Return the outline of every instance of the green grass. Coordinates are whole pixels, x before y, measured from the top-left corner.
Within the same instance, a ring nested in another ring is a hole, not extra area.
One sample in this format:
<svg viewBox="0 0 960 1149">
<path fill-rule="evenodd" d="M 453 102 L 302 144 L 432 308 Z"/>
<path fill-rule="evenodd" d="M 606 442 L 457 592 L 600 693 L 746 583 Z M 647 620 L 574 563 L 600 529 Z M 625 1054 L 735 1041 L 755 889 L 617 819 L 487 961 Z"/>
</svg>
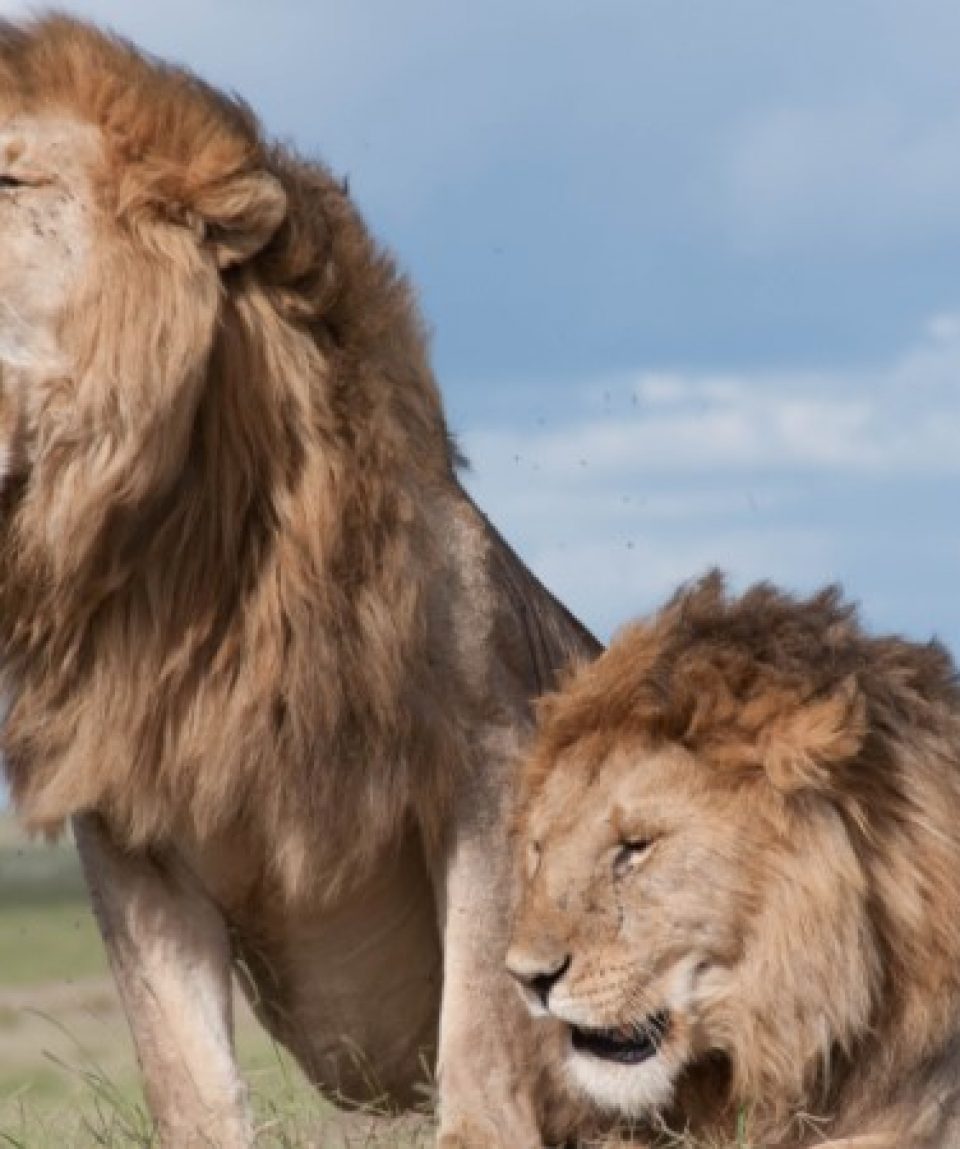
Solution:
<svg viewBox="0 0 960 1149">
<path fill-rule="evenodd" d="M 75 852 L 68 841 L 54 845 L 25 842 L 9 818 L 0 813 L 0 1149 L 83 1149 L 100 1146 L 147 1149 L 154 1146 L 128 1030 L 111 981 L 100 936 L 86 897 Z M 320 1143 L 332 1147 L 405 1147 L 430 1144 L 425 1122 L 393 1124 L 342 1117 L 310 1088 L 287 1056 L 275 1047 L 245 1008 L 240 1009 L 237 1027 L 238 1058 L 250 1087 L 258 1127 L 257 1147 L 286 1149 Z"/>
<path fill-rule="evenodd" d="M 26 842 L 16 834 L 11 819 L 0 815 L 0 989 L 58 981 L 66 981 L 103 975 L 105 963 L 99 934 L 91 913 L 74 851 L 68 842 L 46 845 Z"/>
<path fill-rule="evenodd" d="M 0 905 L 0 986 L 5 988 L 57 981 L 68 982 L 104 974 L 104 960 L 99 933 L 88 907 L 78 900 L 47 903 Z"/>
<path fill-rule="evenodd" d="M 85 894 L 75 853 L 68 841 L 55 845 L 26 842 L 8 819 L 0 815 L 0 1148 L 43 1149 L 101 1144 L 93 1127 L 119 1123 L 121 1114 L 142 1104 L 133 1051 L 107 970 L 102 943 Z"/>
</svg>

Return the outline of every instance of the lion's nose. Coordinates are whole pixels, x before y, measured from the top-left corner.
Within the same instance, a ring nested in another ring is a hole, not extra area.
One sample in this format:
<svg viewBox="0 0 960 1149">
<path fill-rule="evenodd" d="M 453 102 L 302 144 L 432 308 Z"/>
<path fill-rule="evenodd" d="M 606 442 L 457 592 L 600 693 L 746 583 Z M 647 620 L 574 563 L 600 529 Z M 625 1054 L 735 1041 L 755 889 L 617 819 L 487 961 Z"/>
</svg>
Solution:
<svg viewBox="0 0 960 1149">
<path fill-rule="evenodd" d="M 507 956 L 506 964 L 508 971 L 524 990 L 536 997 L 540 1005 L 546 1008 L 551 990 L 570 968 L 571 956 L 567 954 L 554 958 L 546 958 L 527 954 L 511 949 Z"/>
</svg>

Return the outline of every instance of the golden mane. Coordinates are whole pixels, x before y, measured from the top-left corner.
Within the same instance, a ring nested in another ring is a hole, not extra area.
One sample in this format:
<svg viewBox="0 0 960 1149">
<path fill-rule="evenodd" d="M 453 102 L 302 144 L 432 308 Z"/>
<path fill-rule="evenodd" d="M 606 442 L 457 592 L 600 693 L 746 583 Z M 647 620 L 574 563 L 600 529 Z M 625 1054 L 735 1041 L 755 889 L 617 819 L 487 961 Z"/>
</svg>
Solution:
<svg viewBox="0 0 960 1149">
<path fill-rule="evenodd" d="M 589 664 L 570 676 L 562 696 L 549 695 L 542 699 L 538 759 L 547 771 L 567 746 L 590 739 L 596 746 L 595 761 L 619 743 L 639 736 L 661 742 L 676 742 L 716 763 L 762 763 L 784 788 L 808 782 L 804 768 L 819 776 L 824 764 L 854 757 L 872 720 L 899 715 L 908 722 L 938 703 L 948 708 L 958 701 L 955 672 L 948 652 L 936 640 L 922 646 L 893 637 L 870 638 L 861 629 L 853 606 L 844 602 L 839 587 L 829 587 L 802 602 L 766 583 L 757 584 L 740 597 L 727 596 L 722 576 L 714 571 L 695 584 L 681 588 L 650 621 L 627 625 L 599 664 Z M 792 754 L 793 744 L 803 741 L 809 753 Z M 528 783 L 536 785 L 536 765 L 528 771 Z"/>
<path fill-rule="evenodd" d="M 357 874 L 407 814 L 414 794 L 441 819 L 446 780 L 428 764 L 455 761 L 460 731 L 427 701 L 442 694 L 425 676 L 445 674 L 424 655 L 437 616 L 425 589 L 446 558 L 421 507 L 426 496 L 452 484 L 455 461 L 410 287 L 365 229 L 343 187 L 325 168 L 265 143 L 252 112 L 181 70 L 145 58 L 127 43 L 59 15 L 26 28 L 0 25 L 0 101 L 18 110 L 67 117 L 92 126 L 102 142 L 103 162 L 94 174 L 97 199 L 116 226 L 95 251 L 96 275 L 66 321 L 82 354 L 75 378 L 50 380 L 39 401 L 36 460 L 29 479 L 5 496 L 0 575 L 0 635 L 7 671 L 18 684 L 4 740 L 15 802 L 33 825 L 53 827 L 77 809 L 99 808 L 131 845 L 148 843 L 180 826 L 206 838 L 255 819 L 277 850 L 276 866 L 287 888 Z M 369 828 L 364 840 L 334 814 L 346 803 Z"/>
<path fill-rule="evenodd" d="M 603 795 L 606 764 L 655 758 L 659 748 L 682 747 L 697 764 L 702 792 L 746 826 L 771 825 L 763 852 L 743 854 L 740 877 L 757 904 L 740 927 L 750 938 L 758 971 L 751 1004 L 731 1002 L 723 1024 L 730 1045 L 728 1065 L 700 1065 L 682 1088 L 676 1121 L 718 1131 L 739 1105 L 751 1108 L 763 1144 L 807 1145 L 796 1114 L 822 1115 L 832 1137 L 875 1128 L 892 1133 L 876 1145 L 945 1145 L 936 1132 L 957 1108 L 960 1028 L 960 685 L 954 665 L 943 646 L 868 635 L 836 587 L 801 601 L 764 583 L 732 598 L 716 572 L 681 590 L 652 619 L 625 627 L 600 659 L 575 671 L 560 691 L 541 701 L 539 738 L 526 764 L 514 830 L 526 844 L 537 799 L 550 784 L 551 809 L 568 809 L 588 793 Z M 575 941 L 565 943 L 575 966 L 591 961 L 586 918 Z M 528 917 L 523 928 L 536 938 L 536 917 Z M 789 859 L 776 834 L 792 842 Z M 596 861 L 588 858 L 583 873 L 595 873 Z M 661 781 L 669 798 L 669 770 Z"/>
</svg>

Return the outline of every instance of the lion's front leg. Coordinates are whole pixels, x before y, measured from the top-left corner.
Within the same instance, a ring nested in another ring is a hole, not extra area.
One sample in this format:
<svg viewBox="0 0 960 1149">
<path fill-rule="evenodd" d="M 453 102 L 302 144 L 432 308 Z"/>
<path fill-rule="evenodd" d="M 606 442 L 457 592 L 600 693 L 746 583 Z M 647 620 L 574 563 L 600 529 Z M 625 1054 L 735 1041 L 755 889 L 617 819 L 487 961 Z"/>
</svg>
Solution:
<svg viewBox="0 0 960 1149">
<path fill-rule="evenodd" d="M 82 864 L 119 992 L 130 1024 L 144 1076 L 146 1094 L 164 1146 L 173 1149 L 215 1146 L 219 1149 L 243 1149 L 253 1141 L 244 1088 L 234 1060 L 229 945 L 225 923 L 215 906 L 177 865 L 162 866 L 146 855 L 125 853 L 112 842 L 102 818 L 89 814 L 74 818 L 74 830 Z"/>
<path fill-rule="evenodd" d="M 505 970 L 509 897 L 509 873 L 503 805 L 503 768 L 501 759 L 484 776 L 461 782 L 444 854 L 435 866 L 444 946 L 444 974 L 439 1037 L 440 1145 L 443 1149 L 538 1149 L 542 1144 L 536 1114 L 530 1021 Z"/>
</svg>

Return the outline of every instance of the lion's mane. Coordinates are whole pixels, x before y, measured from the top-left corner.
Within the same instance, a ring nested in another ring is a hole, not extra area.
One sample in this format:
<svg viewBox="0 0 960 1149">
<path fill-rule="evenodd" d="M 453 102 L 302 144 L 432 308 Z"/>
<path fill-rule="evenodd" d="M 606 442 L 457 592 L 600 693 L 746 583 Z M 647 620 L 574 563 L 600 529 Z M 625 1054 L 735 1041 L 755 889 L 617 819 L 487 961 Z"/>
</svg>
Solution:
<svg viewBox="0 0 960 1149">
<path fill-rule="evenodd" d="M 424 333 L 408 285 L 368 234 L 343 187 L 321 166 L 265 143 L 251 111 L 184 72 L 145 58 L 124 42 L 60 16 L 22 28 L 0 25 L 0 101 L 92 125 L 101 134 L 105 159 L 95 174 L 97 200 L 112 223 L 109 237 L 98 235 L 90 284 L 64 321 L 80 354 L 71 377 L 46 379 L 34 398 L 36 456 L 27 478 L 4 494 L 0 564 L 0 640 L 13 698 L 3 742 L 15 804 L 35 826 L 53 827 L 78 810 L 97 808 L 129 846 L 143 845 L 179 829 L 206 838 L 241 824 L 262 834 L 278 875 L 288 892 L 317 879 L 335 883 L 376 855 L 414 805 L 442 820 L 445 764 L 464 753 L 455 721 L 429 701 L 447 695 L 455 713 L 458 684 L 441 651 L 453 641 L 427 594 L 446 558 L 424 507 L 455 485 L 455 458 L 428 363 Z"/>
</svg>

